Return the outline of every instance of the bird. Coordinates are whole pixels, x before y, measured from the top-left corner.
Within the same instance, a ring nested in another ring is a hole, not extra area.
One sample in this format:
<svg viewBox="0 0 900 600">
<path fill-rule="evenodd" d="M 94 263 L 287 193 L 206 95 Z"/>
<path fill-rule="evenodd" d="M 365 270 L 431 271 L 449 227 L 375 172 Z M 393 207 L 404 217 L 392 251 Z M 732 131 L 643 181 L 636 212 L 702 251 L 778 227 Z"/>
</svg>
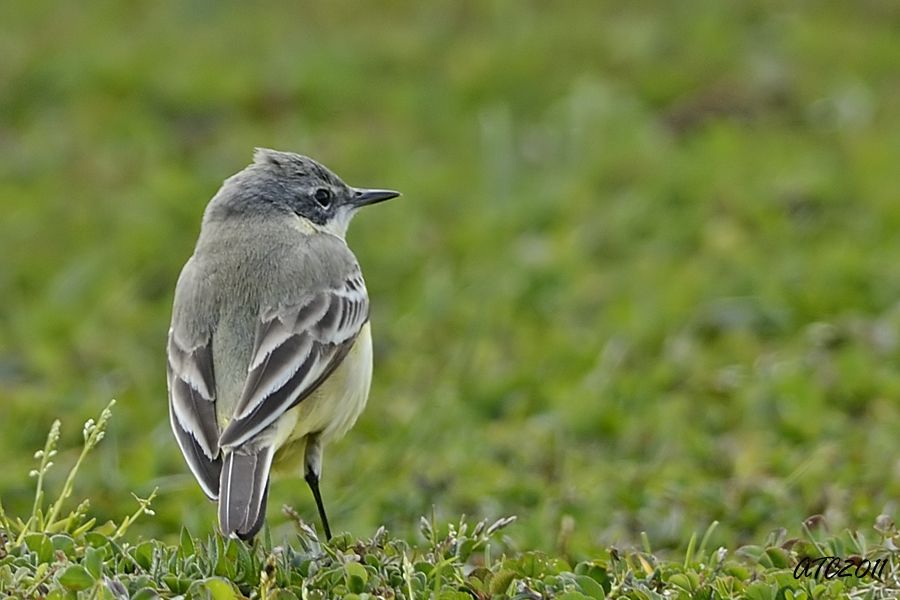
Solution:
<svg viewBox="0 0 900 600">
<path fill-rule="evenodd" d="M 373 358 L 368 294 L 359 263 L 345 240 L 346 230 L 357 209 L 400 196 L 395 190 L 352 188 L 322 164 L 300 154 L 257 147 L 251 164 L 224 181 L 205 209 L 196 246 L 177 279 L 166 349 L 170 425 L 187 465 L 207 497 L 218 503 L 218 525 L 224 535 L 252 541 L 264 523 L 272 468 L 301 470 L 315 501 L 326 539 L 332 536 L 319 486 L 324 445 L 343 436 L 354 424 L 366 405 L 371 382 Z"/>
</svg>

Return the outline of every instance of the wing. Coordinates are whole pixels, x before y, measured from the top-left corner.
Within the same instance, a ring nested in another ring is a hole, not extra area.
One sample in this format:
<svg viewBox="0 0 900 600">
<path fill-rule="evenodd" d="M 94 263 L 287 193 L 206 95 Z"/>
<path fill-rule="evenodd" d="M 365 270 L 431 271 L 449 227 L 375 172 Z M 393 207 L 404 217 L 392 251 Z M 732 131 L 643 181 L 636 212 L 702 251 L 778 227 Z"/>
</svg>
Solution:
<svg viewBox="0 0 900 600">
<path fill-rule="evenodd" d="M 215 382 L 212 357 L 211 340 L 192 348 L 187 348 L 178 339 L 173 327 L 169 333 L 167 349 L 167 374 L 171 425 L 186 461 L 207 496 L 217 500 L 221 465 L 215 409 Z"/>
<path fill-rule="evenodd" d="M 341 362 L 352 346 L 360 330 L 368 319 L 369 304 L 365 285 L 360 272 L 356 270 L 339 285 L 311 294 L 295 305 L 263 311 L 257 327 L 253 352 L 244 389 L 232 419 L 219 438 L 219 446 L 230 449 L 249 440 L 318 388 Z"/>
</svg>

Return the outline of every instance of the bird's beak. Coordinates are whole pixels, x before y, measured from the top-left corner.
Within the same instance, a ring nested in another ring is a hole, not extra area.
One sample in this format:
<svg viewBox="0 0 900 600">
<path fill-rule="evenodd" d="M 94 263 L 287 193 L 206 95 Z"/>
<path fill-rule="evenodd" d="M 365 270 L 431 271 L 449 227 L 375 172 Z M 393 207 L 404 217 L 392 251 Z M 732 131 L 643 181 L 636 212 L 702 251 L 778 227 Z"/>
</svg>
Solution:
<svg viewBox="0 0 900 600">
<path fill-rule="evenodd" d="M 353 188 L 353 194 L 351 201 L 352 205 L 357 208 L 377 203 L 400 196 L 400 192 L 391 190 L 375 189 L 367 189 Z"/>
</svg>

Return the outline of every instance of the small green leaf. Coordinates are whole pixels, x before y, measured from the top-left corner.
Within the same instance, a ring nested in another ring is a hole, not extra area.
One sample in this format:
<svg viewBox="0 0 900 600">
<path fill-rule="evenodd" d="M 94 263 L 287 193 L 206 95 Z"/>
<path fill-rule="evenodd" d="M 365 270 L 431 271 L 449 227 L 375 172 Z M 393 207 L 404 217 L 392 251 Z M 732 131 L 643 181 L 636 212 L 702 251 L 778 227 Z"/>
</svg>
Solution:
<svg viewBox="0 0 900 600">
<path fill-rule="evenodd" d="M 106 586 L 103 586 L 95 588 L 95 592 L 92 597 L 92 600 L 118 600 L 118 597 L 110 590 Z"/>
<path fill-rule="evenodd" d="M 253 557 L 250 553 L 247 545 L 236 539 L 231 539 L 229 542 L 229 555 L 231 555 L 231 548 L 233 548 L 235 559 L 238 569 L 238 573 L 243 573 L 245 577 L 249 578 L 247 583 L 257 584 L 259 577 L 259 569 L 255 568 Z"/>
<path fill-rule="evenodd" d="M 218 576 L 223 576 L 229 579 L 234 579 L 235 574 L 234 561 L 231 555 L 231 544 L 226 545 L 226 541 L 222 536 L 216 535 L 214 537 L 216 548 L 215 554 L 216 558 L 214 573 Z"/>
<path fill-rule="evenodd" d="M 154 551 L 154 544 L 148 541 L 139 544 L 132 552 L 132 556 L 139 566 L 145 570 L 149 570 L 152 566 Z"/>
<path fill-rule="evenodd" d="M 85 522 L 77 526 L 74 530 L 70 528 L 68 529 L 69 533 L 75 538 L 78 538 L 84 535 L 93 528 L 96 522 L 96 518 L 90 518 Z"/>
<path fill-rule="evenodd" d="M 700 586 L 699 578 L 695 572 L 688 572 L 686 573 L 677 573 L 671 576 L 668 580 L 669 583 L 689 593 L 696 591 Z"/>
<path fill-rule="evenodd" d="M 461 561 L 465 561 L 469 558 L 476 548 L 477 542 L 476 540 L 469 538 L 471 539 L 465 539 L 459 546 L 457 550 L 457 556 Z"/>
<path fill-rule="evenodd" d="M 455 590 L 443 590 L 437 596 L 438 600 L 471 600 L 472 596 L 469 594 L 461 591 Z"/>
<path fill-rule="evenodd" d="M 595 580 L 604 590 L 604 592 L 608 592 L 611 588 L 611 579 L 609 574 L 605 567 L 600 564 L 592 562 L 583 562 L 577 564 L 574 570 L 575 574 L 588 576 Z"/>
<path fill-rule="evenodd" d="M 178 552 L 179 558 L 184 558 L 195 554 L 195 550 L 193 540 L 187 529 L 183 527 L 181 531 Z"/>
<path fill-rule="evenodd" d="M 502 570 L 492 577 L 490 584 L 490 591 L 492 595 L 501 595 L 505 593 L 516 576 L 516 574 L 513 570 L 507 569 Z"/>
<path fill-rule="evenodd" d="M 744 556 L 756 562 L 760 561 L 765 552 L 763 547 L 755 545 L 748 545 L 738 548 L 735 553 L 739 556 Z"/>
<path fill-rule="evenodd" d="M 73 538 L 65 534 L 57 534 L 50 538 L 53 548 L 57 551 L 63 552 L 67 557 L 71 558 L 75 556 L 76 547 Z"/>
<path fill-rule="evenodd" d="M 94 579 L 98 579 L 102 574 L 102 565 L 104 554 L 103 550 L 93 547 L 88 547 L 85 549 L 84 566 Z"/>
<path fill-rule="evenodd" d="M 749 600 L 774 600 L 776 592 L 775 587 L 760 581 L 756 581 L 748 586 L 745 592 L 745 597 Z"/>
<path fill-rule="evenodd" d="M 752 573 L 750 569 L 741 565 L 732 564 L 726 565 L 723 569 L 725 573 L 730 575 L 741 581 L 746 581 L 751 577 Z"/>
<path fill-rule="evenodd" d="M 604 600 L 606 596 L 603 587 L 594 579 L 586 575 L 576 575 L 576 581 L 581 589 L 581 592 L 596 600 Z"/>
<path fill-rule="evenodd" d="M 114 535 L 118 528 L 116 524 L 111 520 L 108 520 L 107 522 L 95 527 L 93 531 L 105 537 Z"/>
<path fill-rule="evenodd" d="M 192 598 L 195 591 L 206 591 L 210 600 L 236 600 L 240 597 L 232 583 L 224 578 L 212 577 L 201 581 L 191 587 L 191 594 L 189 594 Z"/>
<path fill-rule="evenodd" d="M 764 551 L 774 566 L 778 568 L 787 568 L 791 562 L 788 552 L 782 548 L 778 547 L 769 547 Z"/>
<path fill-rule="evenodd" d="M 161 597 L 156 591 L 149 587 L 145 587 L 136 592 L 131 598 L 131 600 L 156 600 Z"/>
<path fill-rule="evenodd" d="M 556 596 L 557 600 L 590 600 L 590 597 L 576 591 L 569 591 Z"/>
<path fill-rule="evenodd" d="M 543 562 L 537 554 L 533 552 L 525 553 L 518 561 L 519 569 L 520 574 L 527 577 L 538 578 L 542 577 L 544 573 Z"/>
<path fill-rule="evenodd" d="M 361 564 L 354 562 L 350 562 L 345 565 L 345 569 L 347 576 L 347 586 L 350 591 L 356 593 L 361 593 L 365 591 L 368 578 L 368 575 L 365 569 Z"/>
<path fill-rule="evenodd" d="M 55 557 L 55 551 L 52 543 L 48 537 L 42 533 L 37 533 L 26 536 L 25 543 L 29 550 L 37 555 L 38 560 L 38 564 L 49 563 L 53 561 Z"/>
<path fill-rule="evenodd" d="M 80 591 L 88 589 L 94 584 L 94 580 L 86 569 L 79 565 L 71 565 L 64 570 L 60 575 L 58 580 L 60 584 L 67 589 L 73 591 Z"/>
<path fill-rule="evenodd" d="M 419 561 L 414 564 L 414 570 L 423 574 L 428 575 L 433 571 L 434 567 L 431 563 L 424 561 Z"/>
<path fill-rule="evenodd" d="M 86 533 L 84 537 L 87 544 L 93 547 L 98 548 L 107 545 L 109 541 L 108 537 L 102 533 L 99 532 L 99 527 L 93 531 Z"/>
<path fill-rule="evenodd" d="M 565 572 L 570 572 L 572 568 L 566 560 L 558 557 L 548 557 L 544 562 L 545 567 L 549 572 L 549 574 L 556 575 Z"/>
<path fill-rule="evenodd" d="M 163 582 L 174 594 L 185 594 L 190 587 L 192 581 L 180 578 L 174 575 L 167 575 L 163 577 Z"/>
</svg>

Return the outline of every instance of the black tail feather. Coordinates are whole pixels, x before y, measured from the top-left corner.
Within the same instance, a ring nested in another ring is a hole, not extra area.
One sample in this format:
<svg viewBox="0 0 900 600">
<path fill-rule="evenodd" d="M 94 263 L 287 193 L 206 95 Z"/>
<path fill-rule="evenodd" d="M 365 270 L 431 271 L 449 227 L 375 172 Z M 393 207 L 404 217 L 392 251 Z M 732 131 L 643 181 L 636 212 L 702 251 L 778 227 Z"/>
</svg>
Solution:
<svg viewBox="0 0 900 600">
<path fill-rule="evenodd" d="M 245 540 L 252 539 L 260 529 L 264 521 L 268 493 L 269 477 L 272 455 L 272 448 L 264 447 L 253 453 L 229 452 L 225 454 L 221 472 L 219 492 L 219 524 L 224 535 L 230 536 L 234 535 Z"/>
</svg>

